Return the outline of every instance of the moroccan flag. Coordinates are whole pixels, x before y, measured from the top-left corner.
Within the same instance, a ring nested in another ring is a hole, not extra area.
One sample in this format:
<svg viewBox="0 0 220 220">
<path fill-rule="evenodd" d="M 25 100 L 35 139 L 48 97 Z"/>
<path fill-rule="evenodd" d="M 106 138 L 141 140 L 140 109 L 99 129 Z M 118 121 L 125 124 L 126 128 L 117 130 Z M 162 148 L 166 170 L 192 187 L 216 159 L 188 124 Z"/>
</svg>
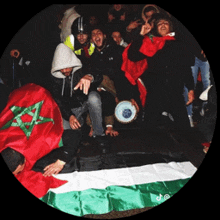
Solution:
<svg viewBox="0 0 220 220">
<path fill-rule="evenodd" d="M 118 152 L 120 153 L 100 156 L 79 158 L 79 171 L 67 174 L 59 174 L 55 177 L 61 180 L 66 180 L 69 182 L 55 189 L 50 189 L 46 196 L 42 197 L 41 200 L 53 207 L 64 212 L 77 216 L 82 216 L 90 214 L 104 214 L 113 211 L 122 211 L 157 206 L 173 196 L 176 193 L 187 183 L 197 170 L 182 154 L 159 154 L 140 152 Z"/>
<path fill-rule="evenodd" d="M 57 105 L 48 91 L 37 85 L 31 83 L 11 92 L 7 105 L 0 115 L 0 152 L 9 147 L 19 152 L 25 157 L 26 161 L 24 170 L 19 174 L 15 176 L 29 191 L 39 198 L 45 195 L 50 187 L 57 187 L 65 183 L 52 177 L 43 177 L 42 173 L 37 173 L 31 170 L 36 161 L 58 147 L 63 131 L 61 114 Z"/>
</svg>

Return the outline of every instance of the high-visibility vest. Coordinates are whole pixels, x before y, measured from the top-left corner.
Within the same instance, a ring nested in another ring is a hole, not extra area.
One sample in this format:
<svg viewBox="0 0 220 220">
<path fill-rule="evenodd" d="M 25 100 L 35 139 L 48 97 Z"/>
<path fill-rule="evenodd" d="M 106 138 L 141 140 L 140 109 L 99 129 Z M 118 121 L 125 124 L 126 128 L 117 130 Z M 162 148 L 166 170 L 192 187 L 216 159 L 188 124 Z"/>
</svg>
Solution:
<svg viewBox="0 0 220 220">
<path fill-rule="evenodd" d="M 64 43 L 64 44 L 70 48 L 76 55 L 81 55 L 83 48 L 76 50 L 75 51 L 74 44 L 74 40 L 75 40 L 73 35 L 69 35 L 66 39 Z M 90 43 L 90 48 L 89 46 L 88 50 L 90 57 L 93 53 L 95 49 L 95 45 L 92 43 Z"/>
</svg>

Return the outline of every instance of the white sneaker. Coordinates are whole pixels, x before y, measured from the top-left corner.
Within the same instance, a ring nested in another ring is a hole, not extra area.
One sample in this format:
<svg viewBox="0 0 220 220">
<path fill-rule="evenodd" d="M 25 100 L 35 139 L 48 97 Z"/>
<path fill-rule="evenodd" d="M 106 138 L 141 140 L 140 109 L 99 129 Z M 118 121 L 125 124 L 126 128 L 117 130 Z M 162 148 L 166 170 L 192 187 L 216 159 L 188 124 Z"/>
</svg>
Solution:
<svg viewBox="0 0 220 220">
<path fill-rule="evenodd" d="M 188 115 L 189 120 L 191 128 L 192 127 L 194 127 L 194 125 L 193 120 L 191 115 Z"/>
</svg>

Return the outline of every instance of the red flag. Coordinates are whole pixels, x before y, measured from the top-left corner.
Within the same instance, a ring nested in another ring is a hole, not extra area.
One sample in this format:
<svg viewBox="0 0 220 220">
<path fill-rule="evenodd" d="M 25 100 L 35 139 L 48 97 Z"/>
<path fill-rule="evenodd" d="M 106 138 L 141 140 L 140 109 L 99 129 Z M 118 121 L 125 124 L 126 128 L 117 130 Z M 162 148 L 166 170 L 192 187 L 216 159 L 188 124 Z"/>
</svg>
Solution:
<svg viewBox="0 0 220 220">
<path fill-rule="evenodd" d="M 40 173 L 35 172 L 31 170 L 36 161 L 44 156 L 54 149 L 57 148 L 63 132 L 62 119 L 60 111 L 57 105 L 48 91 L 38 85 L 32 84 L 27 84 L 11 93 L 7 105 L 0 115 L 0 152 L 9 147 L 19 152 L 25 157 L 26 161 L 24 170 L 19 174 L 16 177 L 29 191 L 39 198 L 45 195 L 49 188 L 57 187 L 66 182 L 51 177 L 45 177 Z"/>
<path fill-rule="evenodd" d="M 138 87 L 140 94 L 140 98 L 143 108 L 145 105 L 147 91 L 144 85 L 138 81 L 139 77 L 145 72 L 148 67 L 147 59 L 139 60 L 141 61 L 134 62 L 128 59 L 128 51 L 131 44 L 127 47 L 126 47 L 122 55 L 123 61 L 121 69 L 125 72 L 126 77 L 132 85 L 138 85 Z M 139 50 L 140 52 L 149 57 L 150 57 L 154 56 L 157 51 L 162 49 L 165 44 L 166 40 L 175 40 L 175 38 L 171 36 L 157 37 L 153 37 L 152 41 L 151 38 L 147 36 L 145 36 L 143 40 L 142 45 Z"/>
</svg>

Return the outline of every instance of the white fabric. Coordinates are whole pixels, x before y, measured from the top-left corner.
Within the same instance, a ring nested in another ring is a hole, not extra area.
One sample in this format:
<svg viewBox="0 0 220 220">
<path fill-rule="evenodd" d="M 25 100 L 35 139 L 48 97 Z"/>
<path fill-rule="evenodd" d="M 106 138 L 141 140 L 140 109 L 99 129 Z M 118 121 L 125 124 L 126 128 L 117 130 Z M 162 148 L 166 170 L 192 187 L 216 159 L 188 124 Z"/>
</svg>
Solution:
<svg viewBox="0 0 220 220">
<path fill-rule="evenodd" d="M 150 165 L 146 165 L 138 167 L 124 168 L 113 169 L 93 171 L 79 172 L 76 171 L 72 173 L 66 174 L 62 174 L 54 175 L 54 177 L 62 180 L 66 180 L 69 182 L 56 189 L 51 189 L 49 190 L 57 194 L 60 193 L 64 193 L 72 191 L 79 191 L 86 190 L 91 188 L 100 189 L 104 189 L 109 186 L 115 186 L 113 185 L 122 186 L 129 186 L 133 185 L 150 183 L 154 182 L 163 181 L 170 181 L 189 178 L 192 177 L 197 170 L 190 162 L 172 162 L 168 163 L 161 163 Z"/>
</svg>

